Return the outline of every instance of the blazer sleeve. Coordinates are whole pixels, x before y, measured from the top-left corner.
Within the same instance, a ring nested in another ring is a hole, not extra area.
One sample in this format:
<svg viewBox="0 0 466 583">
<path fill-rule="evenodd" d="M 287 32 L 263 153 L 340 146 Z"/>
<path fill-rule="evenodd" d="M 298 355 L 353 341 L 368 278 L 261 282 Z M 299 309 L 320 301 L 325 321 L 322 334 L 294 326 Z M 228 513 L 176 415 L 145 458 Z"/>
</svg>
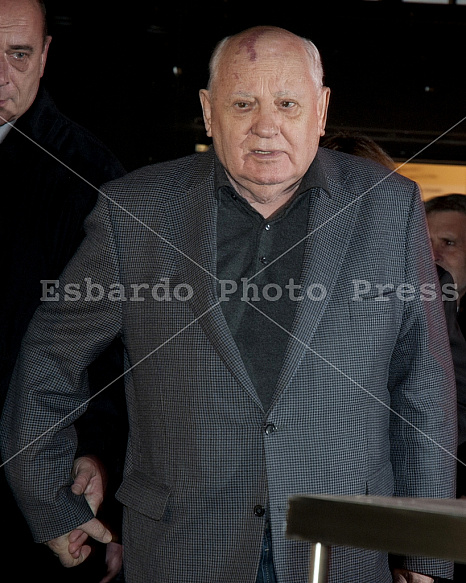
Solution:
<svg viewBox="0 0 466 583">
<path fill-rule="evenodd" d="M 67 532 L 94 516 L 84 498 L 72 495 L 70 474 L 77 446 L 77 439 L 73 423 L 86 409 L 89 399 L 87 368 L 121 332 L 121 304 L 100 293 L 100 289 L 107 290 L 118 281 L 118 262 L 109 213 L 107 199 L 102 195 L 85 223 L 86 238 L 60 277 L 58 285 L 49 292 L 36 311 L 23 340 L 7 396 L 0 426 L 3 461 L 7 478 L 36 542 L 44 542 Z M 87 292 L 93 284 L 93 295 Z"/>
<path fill-rule="evenodd" d="M 402 322 L 392 357 L 389 374 L 389 386 L 391 394 L 391 409 L 390 432 L 391 458 L 395 481 L 395 495 L 404 497 L 455 498 L 455 481 L 457 428 L 455 379 L 439 282 L 428 237 L 425 215 L 419 194 L 413 198 L 406 231 L 405 254 L 405 282 L 422 292 L 412 301 L 404 301 Z M 452 565 L 442 561 L 412 557 L 404 559 L 404 567 L 413 571 L 435 576 L 448 577 L 452 576 Z M 435 293 L 422 293 L 428 290 Z M 389 527 L 396 529 L 396 524 Z"/>
</svg>

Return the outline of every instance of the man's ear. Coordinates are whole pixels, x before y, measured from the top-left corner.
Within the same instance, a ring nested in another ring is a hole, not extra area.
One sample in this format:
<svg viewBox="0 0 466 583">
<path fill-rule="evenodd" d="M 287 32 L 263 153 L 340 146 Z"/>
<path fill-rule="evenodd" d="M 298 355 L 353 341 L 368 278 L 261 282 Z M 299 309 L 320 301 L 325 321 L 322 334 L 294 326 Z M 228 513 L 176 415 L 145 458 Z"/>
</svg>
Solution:
<svg viewBox="0 0 466 583">
<path fill-rule="evenodd" d="M 325 130 L 327 118 L 328 107 L 330 95 L 330 87 L 324 87 L 321 89 L 321 93 L 318 100 L 318 105 L 319 127 L 319 136 L 325 136 Z"/>
<path fill-rule="evenodd" d="M 42 77 L 44 73 L 48 52 L 48 51 L 52 38 L 51 36 L 46 36 L 42 53 L 41 52 L 40 63 L 40 77 Z"/>
<path fill-rule="evenodd" d="M 201 103 L 203 112 L 203 116 L 206 133 L 208 137 L 212 137 L 211 130 L 211 97 L 209 91 L 205 89 L 201 89 L 199 93 Z"/>
</svg>

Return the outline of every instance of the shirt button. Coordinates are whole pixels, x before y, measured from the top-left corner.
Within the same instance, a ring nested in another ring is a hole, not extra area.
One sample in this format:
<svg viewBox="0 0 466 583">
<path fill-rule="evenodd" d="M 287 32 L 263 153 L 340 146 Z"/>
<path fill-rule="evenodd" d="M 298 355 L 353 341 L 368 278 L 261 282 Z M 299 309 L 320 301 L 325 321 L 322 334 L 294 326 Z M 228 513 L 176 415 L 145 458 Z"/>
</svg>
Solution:
<svg viewBox="0 0 466 583">
<path fill-rule="evenodd" d="M 265 228 L 265 230 L 269 231 L 271 229 L 271 225 L 267 223 L 264 228 Z"/>
<path fill-rule="evenodd" d="M 264 427 L 264 431 L 266 435 L 269 435 L 273 433 L 277 430 L 277 427 L 272 423 L 266 423 Z"/>
<path fill-rule="evenodd" d="M 264 516 L 265 512 L 265 508 L 261 505 L 256 505 L 254 508 L 254 514 L 256 517 L 260 517 Z"/>
<path fill-rule="evenodd" d="M 262 264 L 267 265 L 268 263 L 268 261 L 266 257 L 264 256 L 262 256 L 259 260 Z"/>
</svg>

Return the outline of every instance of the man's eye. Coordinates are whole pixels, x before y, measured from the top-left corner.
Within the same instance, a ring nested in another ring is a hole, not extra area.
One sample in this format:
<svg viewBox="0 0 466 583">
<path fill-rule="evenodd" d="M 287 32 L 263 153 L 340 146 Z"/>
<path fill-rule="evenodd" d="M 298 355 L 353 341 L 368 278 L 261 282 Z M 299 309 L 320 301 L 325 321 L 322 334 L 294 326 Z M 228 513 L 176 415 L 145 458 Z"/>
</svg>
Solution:
<svg viewBox="0 0 466 583">
<path fill-rule="evenodd" d="M 250 105 L 246 102 L 237 102 L 235 105 L 236 107 L 240 109 L 244 109 L 248 107 Z"/>
<path fill-rule="evenodd" d="M 295 106 L 295 102 L 289 101 L 282 101 L 281 104 L 282 107 L 286 109 L 289 109 Z"/>
<path fill-rule="evenodd" d="M 455 244 L 455 242 L 451 240 L 445 240 L 445 244 L 448 246 L 454 246 Z"/>
<path fill-rule="evenodd" d="M 23 52 L 16 52 L 12 54 L 12 55 L 15 60 L 23 60 L 27 57 L 27 53 Z"/>
</svg>

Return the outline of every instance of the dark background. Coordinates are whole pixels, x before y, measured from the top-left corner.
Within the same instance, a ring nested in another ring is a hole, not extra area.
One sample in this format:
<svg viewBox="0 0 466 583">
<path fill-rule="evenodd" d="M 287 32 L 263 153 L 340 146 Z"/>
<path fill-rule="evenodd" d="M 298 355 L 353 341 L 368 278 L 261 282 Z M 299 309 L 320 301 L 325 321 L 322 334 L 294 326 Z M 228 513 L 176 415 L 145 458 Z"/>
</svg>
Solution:
<svg viewBox="0 0 466 583">
<path fill-rule="evenodd" d="M 208 143 L 203 127 L 198 92 L 207 82 L 209 56 L 217 41 L 224 36 L 257 24 L 278 25 L 313 40 L 322 54 L 326 84 L 332 89 L 327 130 L 331 134 L 341 129 L 358 130 L 376 139 L 395 159 L 452 163 L 466 163 L 466 107 L 466 6 L 408 3 L 395 0 L 363 1 L 241 2 L 232 0 L 119 2 L 106 0 L 48 0 L 49 29 L 53 37 L 45 78 L 45 82 L 62 111 L 94 132 L 117 154 L 128 170 L 147 164 L 192 153 L 197 143 Z"/>
</svg>

